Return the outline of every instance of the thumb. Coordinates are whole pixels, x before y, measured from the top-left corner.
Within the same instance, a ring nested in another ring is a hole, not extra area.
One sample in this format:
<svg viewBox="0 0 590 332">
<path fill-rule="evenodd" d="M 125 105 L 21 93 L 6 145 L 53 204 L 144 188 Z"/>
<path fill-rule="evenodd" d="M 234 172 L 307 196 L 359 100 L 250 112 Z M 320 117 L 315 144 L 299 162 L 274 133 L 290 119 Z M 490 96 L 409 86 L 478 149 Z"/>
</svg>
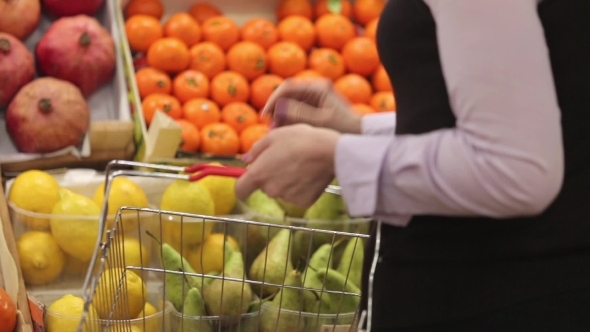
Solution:
<svg viewBox="0 0 590 332">
<path fill-rule="evenodd" d="M 275 108 L 274 120 L 277 126 L 281 126 L 302 123 L 317 127 L 323 127 L 330 118 L 334 111 L 330 109 L 318 108 L 297 100 L 288 98 L 281 98 L 277 100 Z"/>
</svg>

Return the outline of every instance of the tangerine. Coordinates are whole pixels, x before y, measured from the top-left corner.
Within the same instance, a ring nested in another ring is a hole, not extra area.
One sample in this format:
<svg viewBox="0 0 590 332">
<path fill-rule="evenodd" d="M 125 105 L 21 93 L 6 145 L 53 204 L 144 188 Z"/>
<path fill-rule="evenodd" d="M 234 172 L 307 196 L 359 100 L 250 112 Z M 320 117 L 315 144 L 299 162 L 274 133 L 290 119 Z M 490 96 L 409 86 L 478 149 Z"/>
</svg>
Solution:
<svg viewBox="0 0 590 332">
<path fill-rule="evenodd" d="M 249 98 L 249 87 L 247 79 L 242 75 L 236 72 L 230 71 L 225 71 L 215 76 L 211 81 L 210 87 L 211 89 L 211 98 L 219 105 L 223 107 L 232 102 L 240 101 L 241 102 L 247 102 Z"/>
<path fill-rule="evenodd" d="M 268 64 L 265 50 L 256 43 L 248 41 L 243 41 L 237 43 L 230 48 L 226 55 L 229 70 L 242 74 L 247 80 L 252 80 L 262 75 L 266 72 Z"/>
<path fill-rule="evenodd" d="M 317 71 L 312 69 L 307 69 L 300 72 L 293 76 L 293 78 L 302 79 L 321 79 L 325 78 L 324 76 Z"/>
<path fill-rule="evenodd" d="M 335 80 L 344 75 L 346 71 L 345 63 L 343 57 L 336 51 L 332 49 L 328 48 L 319 48 L 312 51 L 309 56 L 309 68 L 317 72 L 322 76 L 326 77 L 332 80 Z"/>
<path fill-rule="evenodd" d="M 265 124 L 255 124 L 249 126 L 242 131 L 240 135 L 240 152 L 245 153 L 249 152 L 253 145 L 267 134 L 269 130 L 269 126 Z"/>
<path fill-rule="evenodd" d="M 369 103 L 371 107 L 375 109 L 375 111 L 379 112 L 396 111 L 396 105 L 395 98 L 392 92 L 376 92 L 371 98 Z"/>
<path fill-rule="evenodd" d="M 357 74 L 346 74 L 334 82 L 334 90 L 341 94 L 353 104 L 358 103 L 362 103 L 369 104 L 372 96 L 372 89 L 370 83 L 363 77 Z"/>
<path fill-rule="evenodd" d="M 363 115 L 375 113 L 376 112 L 374 108 L 366 104 L 362 103 L 357 103 L 352 105 L 351 109 L 356 113 L 363 116 Z"/>
<path fill-rule="evenodd" d="M 241 36 L 242 40 L 254 42 L 262 47 L 266 50 L 269 48 L 279 40 L 279 35 L 276 27 L 274 23 L 266 19 L 260 18 L 255 18 L 248 21 L 242 26 L 241 31 Z"/>
<path fill-rule="evenodd" d="M 368 22 L 365 26 L 364 31 L 364 36 L 370 39 L 374 42 L 376 43 L 376 37 L 379 20 L 379 17 L 377 17 Z"/>
<path fill-rule="evenodd" d="M 316 19 L 325 14 L 331 13 L 335 14 L 339 14 L 349 18 L 352 16 L 352 9 L 351 2 L 348 0 L 332 1 L 334 0 L 316 0 L 314 7 L 314 16 Z"/>
<path fill-rule="evenodd" d="M 131 50 L 138 52 L 146 52 L 152 44 L 163 36 L 163 29 L 159 21 L 154 17 L 146 15 L 133 15 L 125 23 L 125 31 Z"/>
<path fill-rule="evenodd" d="M 199 24 L 203 24 L 206 20 L 212 17 L 218 16 L 222 16 L 223 14 L 221 10 L 215 6 L 209 3 L 205 2 L 198 2 L 193 5 L 188 11 L 188 12 Z"/>
<path fill-rule="evenodd" d="M 224 51 L 219 46 L 212 42 L 202 42 L 190 48 L 189 52 L 190 58 L 190 62 L 189 69 L 196 70 L 206 75 L 210 80 L 212 78 L 226 69 L 226 57 Z"/>
<path fill-rule="evenodd" d="M 182 117 L 182 109 L 179 101 L 175 97 L 168 95 L 157 93 L 148 96 L 143 100 L 142 104 L 142 108 L 145 121 L 147 126 L 151 124 L 156 112 L 159 111 L 163 112 L 167 115 L 173 119 L 178 119 Z"/>
<path fill-rule="evenodd" d="M 268 51 L 269 71 L 274 74 L 285 78 L 290 77 L 305 69 L 307 66 L 307 60 L 305 51 L 296 43 L 286 41 L 282 41 L 272 46 Z"/>
<path fill-rule="evenodd" d="M 299 15 L 311 19 L 313 18 L 313 6 L 309 0 L 282 0 L 277 7 L 276 14 L 278 21 L 280 21 L 289 16 L 294 15 Z"/>
<path fill-rule="evenodd" d="M 364 26 L 372 20 L 379 17 L 382 11 L 385 6 L 385 0 L 356 0 L 353 5 L 353 16 L 356 22 Z"/>
<path fill-rule="evenodd" d="M 317 40 L 320 47 L 325 47 L 334 49 L 340 51 L 345 44 L 356 36 L 356 29 L 352 22 L 344 16 L 336 14 L 329 13 L 323 15 L 316 20 L 315 24 L 317 35 Z"/>
<path fill-rule="evenodd" d="M 201 136 L 200 138 L 200 133 L 197 127 L 190 122 L 186 120 L 182 119 L 178 119 L 174 121 L 181 127 L 181 132 L 182 142 L 180 148 L 180 150 L 188 152 L 196 152 L 199 150 L 200 142 Z"/>
<path fill-rule="evenodd" d="M 292 15 L 285 18 L 279 23 L 277 27 L 280 39 L 284 41 L 294 42 L 307 52 L 315 45 L 316 37 L 316 33 L 315 28 L 311 20 L 305 17 L 297 15 Z"/>
<path fill-rule="evenodd" d="M 164 7 L 160 0 L 133 0 L 125 7 L 125 17 L 128 18 L 135 15 L 146 15 L 151 16 L 159 20 L 162 18 L 164 11 Z"/>
<path fill-rule="evenodd" d="M 247 127 L 254 124 L 258 123 L 258 115 L 255 109 L 251 106 L 246 103 L 242 102 L 231 102 L 222 108 L 221 113 L 222 121 L 227 124 L 231 126 L 238 134 Z"/>
<path fill-rule="evenodd" d="M 238 153 L 240 148 L 240 144 L 239 137 L 235 130 L 232 127 L 225 123 L 213 123 L 204 127 L 201 131 L 201 152 L 217 155 L 234 155 Z"/>
<path fill-rule="evenodd" d="M 344 63 L 349 72 L 358 74 L 364 76 L 368 76 L 374 73 L 380 65 L 379 55 L 375 44 L 369 37 L 356 37 L 345 44 L 342 50 L 342 58 L 344 59 Z"/>
<path fill-rule="evenodd" d="M 392 92 L 393 88 L 391 82 L 387 73 L 383 65 L 380 65 L 372 76 L 371 81 L 373 88 L 378 92 Z"/>
<path fill-rule="evenodd" d="M 283 78 L 277 75 L 271 74 L 266 74 L 257 78 L 251 83 L 250 90 L 251 90 L 250 97 L 250 102 L 255 108 L 260 109 L 264 107 L 270 96 L 273 92 L 284 80 Z"/>
<path fill-rule="evenodd" d="M 204 40 L 213 42 L 219 46 L 223 51 L 227 51 L 234 44 L 239 41 L 240 35 L 240 31 L 234 20 L 224 16 L 215 16 L 206 20 L 202 25 L 202 29 Z"/>
<path fill-rule="evenodd" d="M 201 40 L 202 36 L 201 29 L 199 25 L 195 19 L 190 15 L 186 13 L 178 13 L 171 16 L 165 24 L 164 27 L 164 33 L 166 37 L 173 37 L 177 38 L 185 43 L 189 48 L 196 44 Z"/>
<path fill-rule="evenodd" d="M 190 63 L 190 55 L 187 46 L 179 39 L 171 37 L 167 37 L 155 41 L 149 48 L 147 54 L 147 59 L 148 65 L 152 67 L 168 73 L 177 73 L 187 69 Z"/>
<path fill-rule="evenodd" d="M 152 68 L 148 67 L 144 67 L 136 72 L 135 77 L 139 92 L 140 97 L 143 99 L 149 95 L 156 93 L 165 94 L 170 94 L 172 90 L 172 83 L 170 77 L 165 73 L 159 70 Z"/>
<path fill-rule="evenodd" d="M 221 119 L 221 115 L 220 110 L 217 104 L 210 100 L 203 98 L 195 98 L 188 101 L 183 105 L 182 109 L 183 117 L 194 125 L 199 129 L 201 129 L 207 125 L 213 123 L 218 123 Z"/>
<path fill-rule="evenodd" d="M 191 99 L 198 98 L 206 98 L 209 94 L 209 79 L 201 72 L 189 69 L 182 72 L 175 77 L 173 81 L 173 94 L 183 104 Z"/>
</svg>

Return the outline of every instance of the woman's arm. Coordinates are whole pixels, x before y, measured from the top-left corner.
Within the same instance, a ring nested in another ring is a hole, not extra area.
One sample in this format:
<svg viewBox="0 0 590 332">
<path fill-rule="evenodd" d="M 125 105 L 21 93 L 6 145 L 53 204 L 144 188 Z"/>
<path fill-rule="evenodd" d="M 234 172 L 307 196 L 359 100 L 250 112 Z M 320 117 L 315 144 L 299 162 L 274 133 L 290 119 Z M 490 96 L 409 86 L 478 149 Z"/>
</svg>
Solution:
<svg viewBox="0 0 590 332">
<path fill-rule="evenodd" d="M 362 135 L 387 135 L 389 136 L 394 135 L 395 131 L 396 121 L 396 112 L 386 112 L 384 113 L 374 113 L 365 115 L 361 119 L 361 127 Z"/>
<path fill-rule="evenodd" d="M 336 172 L 351 214 L 388 216 L 393 223 L 404 224 L 414 214 L 467 215 L 481 215 L 493 217 L 504 217 L 539 214 L 550 204 L 559 192 L 563 179 L 564 167 L 560 115 L 543 28 L 537 15 L 537 0 L 423 0 L 429 5 L 436 22 L 440 56 L 452 108 L 457 120 L 456 128 L 439 130 L 421 135 L 402 135 L 390 137 L 345 135 L 339 140 L 336 152 Z"/>
</svg>

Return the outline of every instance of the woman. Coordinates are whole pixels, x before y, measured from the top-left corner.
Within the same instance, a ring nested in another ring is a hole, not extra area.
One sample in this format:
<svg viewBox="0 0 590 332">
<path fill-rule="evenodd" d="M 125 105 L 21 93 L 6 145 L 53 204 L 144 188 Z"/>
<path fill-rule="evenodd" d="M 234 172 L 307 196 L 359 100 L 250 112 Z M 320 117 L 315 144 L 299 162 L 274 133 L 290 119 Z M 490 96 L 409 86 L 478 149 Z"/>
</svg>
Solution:
<svg viewBox="0 0 590 332">
<path fill-rule="evenodd" d="M 259 188 L 273 196 L 305 206 L 314 202 L 335 175 L 338 179 L 352 216 L 372 216 L 381 221 L 381 246 L 375 272 L 370 325 L 373 331 L 590 331 L 590 209 L 585 208 L 590 196 L 590 154 L 585 146 L 590 140 L 590 0 L 389 0 L 380 19 L 377 37 L 380 56 L 395 88 L 397 113 L 366 116 L 362 120 L 350 113 L 350 107 L 325 84 L 300 85 L 289 81 L 277 90 L 265 109 L 273 115 L 278 128 L 258 143 L 245 159 L 251 165 L 247 174 L 237 182 L 236 193 L 242 198 Z"/>
</svg>

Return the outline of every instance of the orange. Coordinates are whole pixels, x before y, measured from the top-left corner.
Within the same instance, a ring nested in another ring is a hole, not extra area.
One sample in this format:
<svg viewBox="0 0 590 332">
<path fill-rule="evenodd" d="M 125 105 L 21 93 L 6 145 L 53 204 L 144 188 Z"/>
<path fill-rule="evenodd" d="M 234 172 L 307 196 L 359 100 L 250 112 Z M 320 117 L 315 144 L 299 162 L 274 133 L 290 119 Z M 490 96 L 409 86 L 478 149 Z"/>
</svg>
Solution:
<svg viewBox="0 0 590 332">
<path fill-rule="evenodd" d="M 249 87 L 247 79 L 242 75 L 236 72 L 230 71 L 225 71 L 215 76 L 211 81 L 210 87 L 211 89 L 211 97 L 216 103 L 222 107 L 232 102 L 247 102 L 249 97 Z"/>
<path fill-rule="evenodd" d="M 378 112 L 395 111 L 396 109 L 396 104 L 394 96 L 392 92 L 377 92 L 371 97 L 370 101 L 370 105 Z"/>
<path fill-rule="evenodd" d="M 265 74 L 252 81 L 250 88 L 250 103 L 257 109 L 262 109 L 265 105 L 273 91 L 282 83 L 284 79 L 278 75 L 270 74 Z"/>
<path fill-rule="evenodd" d="M 302 79 L 310 79 L 321 78 L 325 78 L 324 76 L 317 71 L 312 69 L 307 69 L 300 72 L 293 76 L 293 78 Z"/>
<path fill-rule="evenodd" d="M 181 127 L 182 142 L 180 148 L 182 151 L 191 152 L 196 152 L 199 150 L 200 140 L 200 135 L 199 131 L 195 125 L 188 121 L 183 119 L 178 119 L 174 121 Z"/>
<path fill-rule="evenodd" d="M 357 103 L 352 105 L 352 110 L 358 114 L 360 115 L 364 115 L 374 113 L 376 112 L 374 108 L 366 104 L 361 103 Z"/>
<path fill-rule="evenodd" d="M 215 16 L 219 16 L 223 15 L 222 11 L 210 3 L 206 2 L 198 2 L 193 5 L 187 12 L 200 24 L 202 24 L 208 19 Z"/>
<path fill-rule="evenodd" d="M 277 27 L 280 39 L 284 41 L 294 42 L 307 52 L 315 45 L 316 37 L 315 28 L 311 20 L 305 17 L 296 15 L 292 15 L 287 17 L 280 22 Z"/>
<path fill-rule="evenodd" d="M 189 51 L 190 57 L 190 62 L 189 69 L 195 70 L 201 72 L 211 79 L 216 75 L 225 70 L 226 66 L 226 57 L 224 52 L 217 44 L 210 42 L 202 42 L 191 47 Z"/>
<path fill-rule="evenodd" d="M 256 124 L 249 126 L 242 131 L 240 135 L 240 153 L 246 153 L 250 150 L 254 143 L 255 143 L 261 139 L 267 134 L 269 130 L 269 126 L 265 124 Z"/>
<path fill-rule="evenodd" d="M 167 37 L 158 40 L 153 43 L 148 50 L 147 55 L 147 59 L 148 65 L 152 67 L 168 73 L 177 73 L 186 69 L 190 63 L 190 57 L 188 48 L 182 41 L 176 38 Z"/>
<path fill-rule="evenodd" d="M 372 85 L 375 91 L 380 92 L 392 92 L 393 88 L 388 75 L 383 65 L 380 65 L 375 72 L 372 77 L 371 80 Z"/>
<path fill-rule="evenodd" d="M 283 41 L 272 46 L 268 51 L 269 71 L 272 73 L 285 78 L 290 77 L 303 70 L 307 67 L 307 60 L 305 51 L 298 45 L 292 42 Z"/>
<path fill-rule="evenodd" d="M 369 104 L 372 96 L 372 89 L 370 83 L 363 77 L 357 74 L 346 74 L 340 78 L 335 81 L 333 89 L 348 99 L 352 104 L 358 103 L 362 103 Z"/>
<path fill-rule="evenodd" d="M 241 39 L 244 41 L 250 41 L 255 43 L 261 46 L 266 50 L 269 48 L 279 40 L 279 37 L 277 29 L 274 23 L 266 19 L 260 18 L 255 18 L 248 21 L 242 26 L 241 31 Z"/>
<path fill-rule="evenodd" d="M 345 44 L 341 52 L 346 66 L 349 72 L 358 74 L 364 76 L 368 76 L 374 73 L 380 65 L 379 55 L 375 44 L 372 40 L 366 37 L 356 37 Z"/>
<path fill-rule="evenodd" d="M 142 105 L 143 113 L 146 123 L 146 125 L 150 125 L 157 110 L 163 112 L 170 117 L 174 119 L 178 119 L 182 117 L 182 109 L 179 101 L 175 97 L 168 95 L 156 93 L 148 96 L 143 100 Z"/>
<path fill-rule="evenodd" d="M 318 18 L 315 23 L 318 43 L 320 47 L 325 47 L 334 49 L 340 51 L 345 44 L 356 36 L 356 31 L 355 27 L 351 21 L 342 15 L 334 14 L 328 13 L 330 14 L 325 14 Z"/>
<path fill-rule="evenodd" d="M 377 17 L 368 22 L 365 26 L 364 31 L 364 36 L 370 39 L 374 42 L 376 42 L 376 37 L 379 20 L 379 17 Z"/>
<path fill-rule="evenodd" d="M 247 41 L 243 41 L 237 43 L 230 48 L 226 55 L 229 70 L 234 71 L 241 74 L 249 80 L 252 80 L 262 75 L 266 72 L 268 64 L 267 65 L 266 53 L 264 49 L 256 43 Z"/>
<path fill-rule="evenodd" d="M 372 20 L 379 17 L 382 11 L 385 6 L 385 0 L 356 0 L 353 5 L 353 16 L 356 22 L 364 26 Z"/>
<path fill-rule="evenodd" d="M 164 26 L 164 32 L 165 36 L 169 37 L 173 37 L 177 38 L 185 43 L 189 47 L 190 47 L 196 44 L 200 41 L 202 36 L 201 29 L 199 25 L 195 19 L 190 15 L 186 13 L 178 13 L 171 16 L 168 20 Z"/>
<path fill-rule="evenodd" d="M 217 104 L 210 100 L 202 98 L 196 98 L 188 101 L 183 105 L 182 109 L 183 117 L 194 125 L 199 129 L 201 129 L 205 126 L 209 124 L 219 122 L 221 118 L 220 110 Z"/>
<path fill-rule="evenodd" d="M 254 124 L 258 123 L 258 115 L 255 109 L 251 106 L 244 102 L 233 102 L 228 104 L 222 108 L 221 113 L 222 121 L 227 124 L 231 126 L 238 134 L 247 127 Z"/>
<path fill-rule="evenodd" d="M 222 50 L 226 51 L 240 39 L 240 31 L 236 23 L 230 18 L 223 16 L 215 16 L 206 20 L 202 25 L 202 29 L 204 40 L 213 42 L 219 46 Z"/>
<path fill-rule="evenodd" d="M 309 0 L 281 0 L 276 10 L 277 19 L 280 21 L 288 16 L 295 15 L 299 15 L 311 19 L 313 18 L 313 6 Z"/>
<path fill-rule="evenodd" d="M 162 94 L 169 94 L 172 90 L 172 85 L 170 77 L 165 73 L 156 69 L 148 67 L 144 67 L 136 72 L 135 77 L 139 92 L 140 97 L 143 99 L 147 96 L 151 94 L 157 93 Z"/>
<path fill-rule="evenodd" d="M 182 72 L 175 77 L 173 81 L 173 94 L 183 104 L 191 99 L 198 98 L 206 98 L 209 94 L 209 80 L 203 73 L 189 69 Z"/>
<path fill-rule="evenodd" d="M 146 52 L 152 44 L 163 36 L 163 29 L 159 21 L 152 16 L 142 15 L 133 15 L 125 23 L 125 31 L 131 50 L 138 52 Z"/>
<path fill-rule="evenodd" d="M 352 12 L 352 8 L 350 0 L 341 0 L 337 1 L 329 0 L 316 0 L 314 7 L 314 17 L 317 18 L 325 14 L 330 13 L 339 14 L 344 16 L 350 19 Z M 330 3 L 334 3 L 331 6 Z"/>
<path fill-rule="evenodd" d="M 146 15 L 151 16 L 159 20 L 162 18 L 164 11 L 164 7 L 162 3 L 158 0 L 133 0 L 125 7 L 125 17 L 128 18 L 135 15 Z"/>
<path fill-rule="evenodd" d="M 312 51 L 309 56 L 309 68 L 319 73 L 323 76 L 332 79 L 330 80 L 335 80 L 344 75 L 346 71 L 344 60 L 342 56 L 336 51 L 332 49 L 328 48 L 319 48 Z"/>
<path fill-rule="evenodd" d="M 204 127 L 201 131 L 201 152 L 217 155 L 234 155 L 238 153 L 240 148 L 240 143 L 238 135 L 232 127 L 224 123 L 213 123 Z"/>
</svg>

